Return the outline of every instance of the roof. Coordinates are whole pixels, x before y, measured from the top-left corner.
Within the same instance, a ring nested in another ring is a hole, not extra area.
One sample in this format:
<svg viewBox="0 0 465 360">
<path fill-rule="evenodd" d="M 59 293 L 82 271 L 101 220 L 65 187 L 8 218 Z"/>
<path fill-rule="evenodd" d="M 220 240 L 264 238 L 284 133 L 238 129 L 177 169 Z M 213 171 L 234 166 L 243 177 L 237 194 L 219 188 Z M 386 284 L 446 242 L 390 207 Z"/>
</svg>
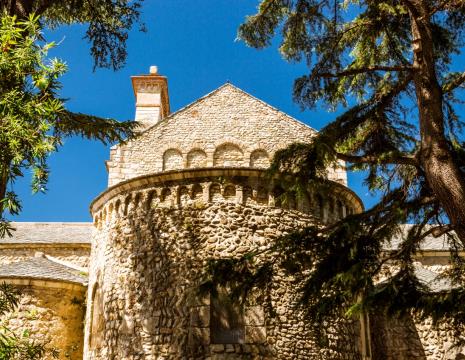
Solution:
<svg viewBox="0 0 465 360">
<path fill-rule="evenodd" d="M 67 266 L 55 262 L 43 257 L 32 257 L 25 260 L 3 265 L 0 266 L 0 278 L 18 278 L 37 279 L 44 280 L 61 281 L 83 285 L 87 285 L 87 276 L 83 275 L 79 272 Z"/>
<path fill-rule="evenodd" d="M 3 244 L 90 244 L 93 227 L 93 223 L 67 222 L 12 222 L 11 224 L 16 230 L 12 232 L 12 237 L 7 237 L 0 240 L 0 245 Z"/>
<path fill-rule="evenodd" d="M 414 263 L 414 267 L 415 275 L 420 282 L 428 287 L 431 291 L 436 292 L 448 291 L 454 288 L 454 286 L 449 278 L 443 277 L 439 274 L 425 268 L 418 263 Z"/>
<path fill-rule="evenodd" d="M 431 235 L 425 237 L 420 245 L 420 251 L 450 251 L 450 243 L 447 235 L 445 234 L 436 237 L 431 234 Z M 385 250 L 397 250 L 402 241 L 407 237 L 408 231 L 415 225 L 409 224 L 403 224 L 401 231 L 397 235 L 393 237 L 389 243 L 384 246 Z"/>
</svg>

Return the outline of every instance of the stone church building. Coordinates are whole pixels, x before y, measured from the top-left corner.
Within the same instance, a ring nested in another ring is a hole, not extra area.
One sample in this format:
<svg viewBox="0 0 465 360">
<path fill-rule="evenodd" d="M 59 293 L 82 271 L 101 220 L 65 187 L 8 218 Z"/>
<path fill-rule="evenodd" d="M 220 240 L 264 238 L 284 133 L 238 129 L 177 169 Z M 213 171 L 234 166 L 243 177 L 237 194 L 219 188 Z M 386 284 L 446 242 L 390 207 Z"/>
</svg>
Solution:
<svg viewBox="0 0 465 360">
<path fill-rule="evenodd" d="M 363 203 L 347 185 L 346 173 L 342 164 L 328 170 L 333 192 L 323 195 L 311 192 L 282 201 L 280 195 L 284 190 L 263 176 L 275 152 L 294 142 L 310 142 L 316 131 L 286 114 L 228 83 L 174 113 L 170 109 L 167 78 L 158 74 L 156 67 L 152 67 L 150 74 L 132 77 L 136 106 L 135 120 L 142 124 L 142 131 L 135 139 L 112 147 L 107 163 L 108 186 L 90 205 L 93 223 L 15 223 L 15 235 L 0 242 L 0 281 L 17 285 L 24 292 L 18 310 L 4 316 L 3 322 L 13 330 L 27 329 L 31 336 L 45 340 L 60 350 L 60 359 L 132 359 L 353 359 L 424 360 L 465 359 L 462 349 L 456 345 L 461 337 L 443 325 L 436 327 L 410 319 L 403 321 L 367 315 L 360 319 L 336 319 L 324 329 L 315 329 L 311 321 L 305 319 L 296 304 L 296 295 L 289 279 L 278 274 L 267 292 L 267 298 L 253 297 L 242 308 L 222 297 L 200 296 L 197 291 L 198 280 L 208 260 L 235 257 L 254 251 L 265 249 L 280 236 L 311 223 L 327 223 L 363 210 Z M 450 285 L 437 277 L 449 261 L 446 238 L 426 238 L 416 263 L 418 279 L 438 292 Z M 330 341 L 322 342 L 317 330 L 324 330 Z M 400 239 L 393 239 L 385 251 L 394 250 Z"/>
</svg>

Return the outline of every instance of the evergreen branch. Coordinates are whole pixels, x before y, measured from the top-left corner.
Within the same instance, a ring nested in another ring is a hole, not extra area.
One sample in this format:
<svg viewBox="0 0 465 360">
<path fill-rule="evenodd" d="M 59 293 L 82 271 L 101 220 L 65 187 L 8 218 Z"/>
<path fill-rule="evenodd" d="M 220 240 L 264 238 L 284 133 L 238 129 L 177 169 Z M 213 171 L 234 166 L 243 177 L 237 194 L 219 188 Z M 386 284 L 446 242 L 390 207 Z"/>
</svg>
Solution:
<svg viewBox="0 0 465 360">
<path fill-rule="evenodd" d="M 445 224 L 447 225 L 442 225 L 433 227 L 424 233 L 422 234 L 421 238 L 424 238 L 430 235 L 432 235 L 436 238 L 441 236 L 452 231 L 453 231 L 453 226 L 450 224 Z"/>
<path fill-rule="evenodd" d="M 444 0 L 439 2 L 436 6 L 432 8 L 428 15 L 430 16 L 433 15 L 438 12 L 446 10 L 463 10 L 465 7 L 465 2 L 462 0 L 453 1 L 449 0 Z"/>
<path fill-rule="evenodd" d="M 360 156 L 345 154 L 336 151 L 336 155 L 338 159 L 351 163 L 360 164 L 395 164 L 409 165 L 417 167 L 420 165 L 417 160 L 414 156 L 400 155 L 384 158 L 378 156 L 364 155 Z"/>
<path fill-rule="evenodd" d="M 401 0 L 402 4 L 403 2 L 404 4 L 413 15 L 418 16 L 419 12 L 418 13 L 417 5 L 411 1 L 409 0 Z"/>
<path fill-rule="evenodd" d="M 95 116 L 65 111 L 57 122 L 56 129 L 57 133 L 67 136 L 72 136 L 79 135 L 88 139 L 96 139 L 105 144 L 115 142 L 123 142 L 136 135 L 136 130 L 139 125 L 137 122 L 129 121 L 119 122 L 113 119 L 103 118 Z"/>
<path fill-rule="evenodd" d="M 316 74 L 316 76 L 326 78 L 337 78 L 347 76 L 351 76 L 356 75 L 362 73 L 366 73 L 380 71 L 412 71 L 414 67 L 408 66 L 385 66 L 378 65 L 374 66 L 371 66 L 359 68 L 352 69 L 348 69 L 337 73 L 330 73 L 328 72 Z"/>
<path fill-rule="evenodd" d="M 453 76 L 451 80 L 447 82 L 442 85 L 442 89 L 443 93 L 448 93 L 463 85 L 465 81 L 465 72 L 463 72 L 456 76 Z"/>
</svg>

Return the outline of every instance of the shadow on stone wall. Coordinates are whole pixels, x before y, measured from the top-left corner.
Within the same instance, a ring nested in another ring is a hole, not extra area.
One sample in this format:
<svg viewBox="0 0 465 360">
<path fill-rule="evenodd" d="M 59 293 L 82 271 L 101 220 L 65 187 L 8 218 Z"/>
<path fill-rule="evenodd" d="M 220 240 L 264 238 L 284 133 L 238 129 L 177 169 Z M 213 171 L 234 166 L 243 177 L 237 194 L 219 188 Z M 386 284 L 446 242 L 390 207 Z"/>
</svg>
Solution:
<svg viewBox="0 0 465 360">
<path fill-rule="evenodd" d="M 414 322 L 411 317 L 406 317 L 398 319 L 392 318 L 388 318 L 382 315 L 370 315 L 372 349 L 373 359 L 382 360 L 426 360 L 427 358 L 424 350 Z"/>
<path fill-rule="evenodd" d="M 103 342 L 94 359 L 122 359 L 130 356 L 173 359 L 204 359 L 208 357 L 215 359 L 302 359 L 315 358 L 326 352 L 331 359 L 355 360 L 359 358 L 353 342 L 346 339 L 355 338 L 347 325 L 337 321 L 328 328 L 330 343 L 324 345 L 318 344 L 311 322 L 307 321 L 292 306 L 292 286 L 283 278 L 278 280 L 271 296 L 275 315 L 271 314 L 266 304 L 252 303 L 245 306 L 244 331 L 243 338 L 235 344 L 213 344 L 211 334 L 211 319 L 210 298 L 200 298 L 197 294 L 198 280 L 206 264 L 205 259 L 238 256 L 265 245 L 274 238 L 263 235 L 291 230 L 303 223 L 293 212 L 287 212 L 281 209 L 257 206 L 246 206 L 225 202 L 210 204 L 195 204 L 181 208 L 149 208 L 142 206 L 136 207 L 117 222 L 109 225 L 105 247 L 106 257 L 104 281 L 104 309 L 105 325 Z M 344 350 L 338 354 L 334 347 L 341 334 L 347 335 L 344 340 Z"/>
</svg>

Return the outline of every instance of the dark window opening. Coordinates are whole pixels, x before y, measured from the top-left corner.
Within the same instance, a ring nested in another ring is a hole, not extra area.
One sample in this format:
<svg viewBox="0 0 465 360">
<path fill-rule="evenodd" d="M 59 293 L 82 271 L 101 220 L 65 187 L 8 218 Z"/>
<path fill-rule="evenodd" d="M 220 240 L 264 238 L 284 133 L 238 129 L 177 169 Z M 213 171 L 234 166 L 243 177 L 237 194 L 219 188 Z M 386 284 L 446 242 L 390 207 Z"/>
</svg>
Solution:
<svg viewBox="0 0 465 360">
<path fill-rule="evenodd" d="M 216 297 L 212 297 L 210 309 L 211 314 L 210 327 L 210 331 L 211 343 L 218 344 L 239 344 L 245 342 L 245 335 L 244 314 L 243 307 L 238 304 L 234 303 L 225 295 L 220 294 Z"/>
</svg>

